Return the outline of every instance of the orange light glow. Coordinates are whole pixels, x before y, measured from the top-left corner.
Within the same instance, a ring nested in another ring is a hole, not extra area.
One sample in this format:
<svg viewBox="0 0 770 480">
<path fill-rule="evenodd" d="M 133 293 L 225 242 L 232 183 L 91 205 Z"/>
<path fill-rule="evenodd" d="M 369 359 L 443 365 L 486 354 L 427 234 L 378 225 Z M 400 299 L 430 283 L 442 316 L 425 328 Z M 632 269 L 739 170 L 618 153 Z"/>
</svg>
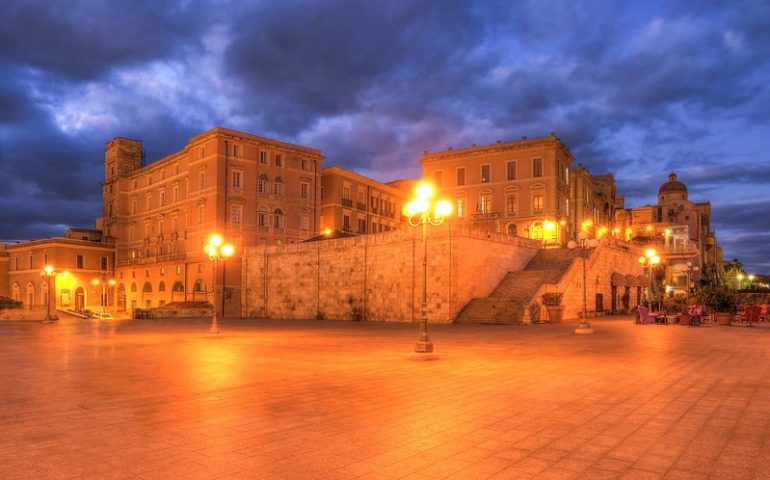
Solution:
<svg viewBox="0 0 770 480">
<path fill-rule="evenodd" d="M 434 189 L 432 185 L 426 182 L 418 184 L 415 190 L 418 199 L 422 199 L 427 200 L 431 198 L 434 193 Z"/>
</svg>

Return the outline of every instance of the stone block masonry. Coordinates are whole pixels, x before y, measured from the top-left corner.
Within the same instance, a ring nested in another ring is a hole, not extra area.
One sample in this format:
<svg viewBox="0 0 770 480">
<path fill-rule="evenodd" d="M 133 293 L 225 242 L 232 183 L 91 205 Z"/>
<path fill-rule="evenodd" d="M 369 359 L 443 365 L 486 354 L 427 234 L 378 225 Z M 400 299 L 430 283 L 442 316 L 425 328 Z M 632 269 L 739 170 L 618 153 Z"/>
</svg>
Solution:
<svg viewBox="0 0 770 480">
<path fill-rule="evenodd" d="M 242 317 L 283 319 L 304 318 L 408 322 L 416 321 L 419 317 L 423 281 L 422 270 L 423 246 L 419 227 L 348 238 L 275 246 L 258 246 L 245 249 L 243 261 Z M 471 298 L 489 295 L 508 271 L 522 270 L 540 248 L 540 242 L 517 237 L 462 228 L 451 224 L 428 228 L 428 318 L 431 323 L 450 323 Z"/>
</svg>

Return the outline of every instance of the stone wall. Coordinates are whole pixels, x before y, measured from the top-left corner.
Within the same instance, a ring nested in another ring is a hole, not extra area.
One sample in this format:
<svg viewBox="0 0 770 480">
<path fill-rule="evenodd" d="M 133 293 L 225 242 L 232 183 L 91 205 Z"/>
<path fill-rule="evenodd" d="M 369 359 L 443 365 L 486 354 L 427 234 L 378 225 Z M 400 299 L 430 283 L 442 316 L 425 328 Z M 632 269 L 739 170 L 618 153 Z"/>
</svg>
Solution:
<svg viewBox="0 0 770 480">
<path fill-rule="evenodd" d="M 602 311 L 609 311 L 612 306 L 612 289 L 611 278 L 613 273 L 628 274 L 637 276 L 643 274 L 642 268 L 637 260 L 640 254 L 639 247 L 623 242 L 610 239 L 606 239 L 601 241 L 597 247 L 588 252 L 586 259 L 586 284 L 587 310 L 592 311 L 597 311 L 597 294 L 601 294 L 603 299 Z M 563 302 L 565 306 L 564 319 L 579 318 L 583 300 L 583 269 L 582 258 L 577 258 L 564 275 L 558 284 L 544 285 L 538 295 L 536 301 L 540 302 L 539 295 L 546 291 L 558 291 L 564 293 Z M 636 307 L 637 287 L 630 287 L 630 308 Z M 617 308 L 621 308 L 620 298 L 624 291 L 624 287 L 618 287 L 615 293 L 617 297 Z M 541 318 L 545 318 L 545 312 L 541 312 Z"/>
<path fill-rule="evenodd" d="M 422 245 L 420 228 L 407 228 L 394 231 L 355 237 L 277 246 L 258 246 L 245 249 L 243 261 L 242 317 L 315 318 L 319 315 L 327 319 L 350 320 L 359 312 L 362 320 L 411 322 L 419 318 L 422 289 Z M 508 271 L 522 270 L 540 247 L 540 243 L 523 238 L 468 229 L 451 225 L 428 228 L 428 260 L 427 277 L 429 322 L 450 323 L 471 298 L 488 295 Z"/>
</svg>

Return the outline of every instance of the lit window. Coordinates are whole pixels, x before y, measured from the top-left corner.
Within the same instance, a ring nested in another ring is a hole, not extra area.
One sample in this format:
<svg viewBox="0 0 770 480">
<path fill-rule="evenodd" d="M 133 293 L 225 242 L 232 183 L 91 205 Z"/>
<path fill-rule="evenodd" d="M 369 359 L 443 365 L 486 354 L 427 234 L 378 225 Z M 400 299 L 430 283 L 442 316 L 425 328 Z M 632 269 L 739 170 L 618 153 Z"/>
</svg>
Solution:
<svg viewBox="0 0 770 480">
<path fill-rule="evenodd" d="M 490 213 L 492 212 L 492 195 L 488 193 L 480 195 L 479 204 L 479 212 L 483 214 Z"/>
<path fill-rule="evenodd" d="M 465 200 L 463 199 L 457 199 L 456 203 L 457 203 L 456 211 L 457 217 L 461 218 L 464 217 L 465 205 Z"/>
<path fill-rule="evenodd" d="M 532 196 L 532 214 L 538 214 L 542 213 L 543 207 L 543 192 L 535 192 Z"/>
<path fill-rule="evenodd" d="M 482 165 L 481 168 L 481 182 L 484 183 L 489 183 L 490 181 L 490 165 L 486 164 L 488 165 Z"/>
<path fill-rule="evenodd" d="M 506 197 L 506 213 L 510 216 L 516 215 L 518 207 L 517 204 L 517 195 L 513 194 L 508 194 Z"/>
<path fill-rule="evenodd" d="M 261 193 L 266 194 L 267 192 L 267 186 L 268 180 L 267 175 L 263 174 L 259 176 L 258 185 L 258 193 Z"/>
</svg>

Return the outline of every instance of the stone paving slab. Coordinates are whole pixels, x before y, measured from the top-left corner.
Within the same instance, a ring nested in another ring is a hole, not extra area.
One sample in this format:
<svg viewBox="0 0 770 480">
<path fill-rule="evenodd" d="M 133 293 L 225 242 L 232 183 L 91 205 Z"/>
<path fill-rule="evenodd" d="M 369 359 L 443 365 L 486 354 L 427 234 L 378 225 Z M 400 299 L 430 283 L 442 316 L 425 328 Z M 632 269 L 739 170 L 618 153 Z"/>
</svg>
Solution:
<svg viewBox="0 0 770 480">
<path fill-rule="evenodd" d="M 208 338 L 204 322 L 179 322 L 66 320 L 54 324 L 0 323 L 0 478 L 17 479 L 538 479 L 770 479 L 770 327 L 691 327 L 632 324 L 629 318 L 596 319 L 594 335 L 573 335 L 574 324 L 530 326 L 443 325 L 430 328 L 439 360 L 415 362 L 411 352 L 417 331 L 415 325 L 301 321 L 223 322 L 221 338 Z"/>
</svg>

